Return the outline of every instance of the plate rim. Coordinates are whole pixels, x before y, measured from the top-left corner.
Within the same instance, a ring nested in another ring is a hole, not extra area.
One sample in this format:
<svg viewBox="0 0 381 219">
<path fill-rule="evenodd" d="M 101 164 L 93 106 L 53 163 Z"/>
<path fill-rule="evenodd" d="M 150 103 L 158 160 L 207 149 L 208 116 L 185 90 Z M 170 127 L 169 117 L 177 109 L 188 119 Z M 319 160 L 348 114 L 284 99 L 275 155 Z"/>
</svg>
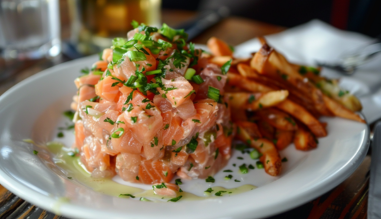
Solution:
<svg viewBox="0 0 381 219">
<path fill-rule="evenodd" d="M 281 206 L 277 206 L 277 209 L 272 208 L 270 213 L 269 209 L 271 206 L 267 207 L 266 212 L 257 212 L 256 217 L 269 217 L 297 207 L 311 200 L 335 187 L 349 177 L 360 165 L 364 159 L 369 149 L 370 139 L 370 129 L 367 123 L 364 130 L 365 132 L 364 138 L 360 145 L 357 148 L 357 152 L 352 156 L 350 160 L 328 178 L 327 178 L 315 185 L 307 192 L 301 193 L 292 197 L 292 199 L 284 200 Z M 9 175 L 0 168 L 0 181 L 3 186 L 16 195 L 30 203 L 52 212 L 58 214 L 70 217 L 86 217 L 86 211 L 90 210 L 94 211 L 107 213 L 109 211 L 99 210 L 84 206 L 80 206 L 70 203 L 66 203 L 60 207 L 60 212 L 56 211 L 51 203 L 53 201 L 57 201 L 54 197 L 50 197 L 33 190 L 21 183 L 16 179 Z M 44 70 L 18 83 L 9 89 L 0 96 L 0 104 L 3 100 L 3 99 L 24 86 L 48 75 L 53 74 L 61 69 L 69 68 L 73 65 L 95 59 L 96 55 L 89 56 L 60 64 Z M 237 217 L 246 215 L 252 211 L 248 210 L 243 213 L 238 212 Z M 135 218 L 137 217 L 142 218 L 146 216 L 134 214 L 130 216 Z M 115 217 L 121 216 L 120 214 L 115 212 Z M 122 215 L 127 218 L 129 215 Z M 359 113 L 364 118 L 365 118 L 363 114 Z"/>
</svg>

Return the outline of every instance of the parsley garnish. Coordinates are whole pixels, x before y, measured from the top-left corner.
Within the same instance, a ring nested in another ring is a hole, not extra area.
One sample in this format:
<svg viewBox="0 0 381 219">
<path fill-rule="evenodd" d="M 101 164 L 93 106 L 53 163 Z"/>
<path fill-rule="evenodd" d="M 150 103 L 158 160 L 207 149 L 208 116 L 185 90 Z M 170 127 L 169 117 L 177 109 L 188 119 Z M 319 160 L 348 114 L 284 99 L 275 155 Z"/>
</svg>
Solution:
<svg viewBox="0 0 381 219">
<path fill-rule="evenodd" d="M 216 192 L 215 195 L 218 196 L 222 196 L 222 193 L 226 193 L 228 191 L 218 191 L 220 192 Z"/>
<path fill-rule="evenodd" d="M 193 153 L 196 149 L 198 145 L 197 137 L 193 136 L 195 137 L 192 137 L 191 141 L 186 145 L 187 149 L 191 152 L 189 153 Z"/>
<path fill-rule="evenodd" d="M 286 120 L 294 126 L 296 125 L 296 124 L 293 119 L 289 117 L 285 117 Z"/>
<path fill-rule="evenodd" d="M 175 182 L 176 185 L 179 185 L 183 184 L 181 180 L 182 179 L 176 179 Z"/>
<path fill-rule="evenodd" d="M 64 137 L 64 134 L 61 132 L 60 131 L 57 135 L 58 138 L 60 138 Z"/>
<path fill-rule="evenodd" d="M 168 200 L 168 202 L 175 202 L 179 201 L 182 197 L 183 196 L 179 196 L 175 198 L 173 198 Z"/>
<path fill-rule="evenodd" d="M 120 194 L 119 197 L 129 197 L 134 198 L 136 197 L 130 194 Z"/>
<path fill-rule="evenodd" d="M 255 100 L 255 96 L 254 95 L 250 95 L 250 96 L 248 100 L 249 105 L 250 104 Z"/>
<path fill-rule="evenodd" d="M 214 191 L 212 188 L 209 188 L 203 192 L 210 193 Z"/>
<path fill-rule="evenodd" d="M 208 176 L 208 179 L 207 177 L 205 181 L 207 182 L 214 183 L 215 181 L 215 180 L 212 176 Z"/>
</svg>

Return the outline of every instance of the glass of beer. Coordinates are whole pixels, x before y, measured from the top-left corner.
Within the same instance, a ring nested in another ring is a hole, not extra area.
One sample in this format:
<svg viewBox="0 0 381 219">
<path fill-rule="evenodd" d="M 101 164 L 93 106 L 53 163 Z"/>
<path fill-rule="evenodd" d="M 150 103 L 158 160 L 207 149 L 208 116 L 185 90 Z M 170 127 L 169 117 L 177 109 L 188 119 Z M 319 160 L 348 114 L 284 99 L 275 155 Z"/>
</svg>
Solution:
<svg viewBox="0 0 381 219">
<path fill-rule="evenodd" d="M 135 20 L 140 23 L 144 23 L 151 26 L 159 26 L 161 21 L 160 18 L 160 14 L 161 0 L 77 0 L 78 18 L 81 27 L 77 33 L 78 37 L 76 45 L 78 51 L 84 55 L 93 54 L 111 45 L 111 39 L 117 37 L 126 37 L 127 32 L 132 29 L 131 22 Z"/>
</svg>

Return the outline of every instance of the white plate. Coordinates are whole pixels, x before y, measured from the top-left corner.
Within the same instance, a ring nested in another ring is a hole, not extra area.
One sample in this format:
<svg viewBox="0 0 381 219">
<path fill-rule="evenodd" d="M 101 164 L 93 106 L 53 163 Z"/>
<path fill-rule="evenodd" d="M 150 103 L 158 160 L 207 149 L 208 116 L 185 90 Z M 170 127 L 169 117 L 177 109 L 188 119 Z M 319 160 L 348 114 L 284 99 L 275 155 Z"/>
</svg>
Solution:
<svg viewBox="0 0 381 219">
<path fill-rule="evenodd" d="M 259 188 L 242 194 L 201 201 L 181 201 L 174 203 L 150 203 L 104 195 L 65 177 L 52 165 L 44 162 L 33 154 L 33 147 L 21 141 L 27 138 L 31 138 L 38 142 L 48 142 L 55 138 L 59 124 L 62 120 L 62 111 L 69 109 L 72 95 L 77 91 L 72 81 L 79 75 L 80 69 L 91 65 L 97 58 L 93 56 L 63 64 L 44 71 L 16 85 L 0 97 L 0 181 L 2 185 L 22 198 L 45 209 L 56 212 L 69 217 L 82 218 L 197 218 L 260 218 L 276 214 L 304 203 L 328 191 L 350 176 L 362 161 L 368 149 L 368 142 L 369 130 L 367 125 L 338 118 L 323 118 L 328 124 L 328 137 L 319 139 L 319 145 L 317 149 L 309 152 L 296 151 L 291 144 L 281 155 L 288 158 L 288 162 L 284 163 L 284 170 L 281 176 L 273 177 L 266 175 L 262 169 L 250 170 L 249 174 L 243 175 L 235 173 L 234 178 L 239 178 L 243 184 L 253 184 Z M 63 142 L 70 147 L 74 138 L 67 131 L 69 137 Z M 214 178 L 218 179 L 228 174 L 219 172 Z M 60 201 L 63 196 L 71 199 L 68 203 Z M 235 163 L 239 165 L 241 161 L 234 158 L 229 164 Z M 239 152 L 235 151 L 234 157 L 241 156 Z"/>
</svg>

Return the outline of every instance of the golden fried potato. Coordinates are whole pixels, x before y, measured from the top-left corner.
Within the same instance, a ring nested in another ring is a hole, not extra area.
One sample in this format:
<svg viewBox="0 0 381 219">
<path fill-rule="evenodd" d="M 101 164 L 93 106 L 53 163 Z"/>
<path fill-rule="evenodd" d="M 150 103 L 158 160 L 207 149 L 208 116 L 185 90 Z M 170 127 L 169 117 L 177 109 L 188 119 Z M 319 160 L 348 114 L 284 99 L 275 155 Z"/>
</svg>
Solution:
<svg viewBox="0 0 381 219">
<path fill-rule="evenodd" d="M 278 151 L 274 145 L 271 141 L 263 138 L 258 139 L 251 137 L 249 133 L 251 129 L 254 129 L 256 125 L 250 122 L 239 122 L 237 124 L 238 128 L 237 133 L 237 137 L 245 143 L 259 151 L 262 155 L 259 160 L 263 163 L 266 173 L 272 176 L 278 176 L 281 172 L 281 168 L 282 164 L 280 156 Z"/>
</svg>

